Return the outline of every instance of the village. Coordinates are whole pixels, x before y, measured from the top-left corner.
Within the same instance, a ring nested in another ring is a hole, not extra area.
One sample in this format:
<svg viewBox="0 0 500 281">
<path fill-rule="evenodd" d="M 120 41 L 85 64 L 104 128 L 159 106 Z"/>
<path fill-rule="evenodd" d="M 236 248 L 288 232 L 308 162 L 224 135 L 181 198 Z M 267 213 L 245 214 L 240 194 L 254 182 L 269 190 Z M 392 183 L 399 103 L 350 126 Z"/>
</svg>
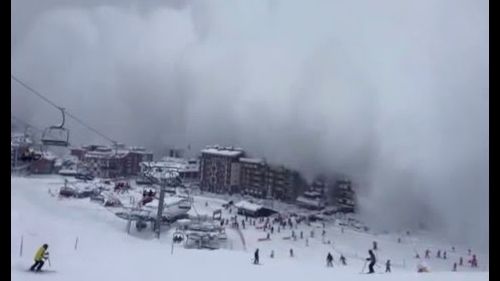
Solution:
<svg viewBox="0 0 500 281">
<path fill-rule="evenodd" d="M 169 149 L 168 154 L 155 161 L 153 153 L 141 147 L 128 147 L 120 143 L 113 147 L 101 145 L 90 145 L 68 148 L 69 153 L 59 157 L 47 149 L 43 149 L 41 145 L 35 145 L 28 133 L 13 133 L 11 141 L 11 169 L 13 173 L 40 175 L 56 174 L 81 180 L 104 179 L 111 181 L 126 181 L 146 186 L 154 184 L 150 177 L 157 178 L 167 171 L 175 171 L 182 186 L 214 194 L 241 195 L 270 207 L 278 201 L 296 205 L 306 209 L 322 211 L 328 216 L 336 212 L 351 213 L 355 211 L 356 197 L 351 181 L 345 177 L 318 175 L 313 181 L 307 182 L 299 171 L 292 170 L 283 165 L 266 162 L 265 158 L 250 157 L 242 148 L 215 146 L 207 146 L 194 158 L 183 158 L 184 151 L 179 149 Z"/>
</svg>

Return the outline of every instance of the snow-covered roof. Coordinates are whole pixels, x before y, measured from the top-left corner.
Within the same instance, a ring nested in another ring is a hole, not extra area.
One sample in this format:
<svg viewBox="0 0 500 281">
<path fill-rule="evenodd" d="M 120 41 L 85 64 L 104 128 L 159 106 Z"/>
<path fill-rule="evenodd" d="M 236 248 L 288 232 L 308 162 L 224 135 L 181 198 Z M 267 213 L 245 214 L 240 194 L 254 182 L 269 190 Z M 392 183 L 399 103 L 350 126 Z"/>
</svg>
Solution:
<svg viewBox="0 0 500 281">
<path fill-rule="evenodd" d="M 141 162 L 140 164 L 141 166 L 156 169 L 154 168 L 167 169 L 172 169 L 178 172 L 195 172 L 199 170 L 199 163 L 195 162 L 197 163 L 191 164 L 187 159 L 179 158 L 165 157 L 161 159 L 163 161 Z"/>
<path fill-rule="evenodd" d="M 263 208 L 263 206 L 256 204 L 244 200 L 239 202 L 233 205 L 235 206 L 235 207 L 248 210 L 253 212 L 257 211 L 262 208 Z"/>
<path fill-rule="evenodd" d="M 303 196 L 299 196 L 296 200 L 297 202 L 302 204 L 311 206 L 318 207 L 322 206 L 322 202 L 319 200 L 310 199 Z"/>
<path fill-rule="evenodd" d="M 264 162 L 264 160 L 260 158 L 250 158 L 242 157 L 244 158 L 240 158 L 240 162 L 250 163 L 255 164 L 263 164 Z"/>
<path fill-rule="evenodd" d="M 69 169 L 61 169 L 60 171 L 59 169 L 59 174 L 64 175 L 76 175 L 78 173 L 77 170 Z"/>
<path fill-rule="evenodd" d="M 224 148 L 207 148 L 200 151 L 203 152 L 201 153 L 208 154 L 222 156 L 231 157 L 235 157 L 239 156 L 243 154 L 243 151 L 239 150 L 228 149 Z"/>
<path fill-rule="evenodd" d="M 320 197 L 321 195 L 321 193 L 316 191 L 307 191 L 302 194 L 306 197 Z"/>
<path fill-rule="evenodd" d="M 150 173 L 150 177 L 151 176 L 159 180 L 167 178 L 174 178 L 179 177 L 179 173 L 175 171 L 167 170 L 169 171 L 154 172 Z"/>
<path fill-rule="evenodd" d="M 166 196 L 164 199 L 164 212 L 168 212 L 166 211 L 173 208 L 171 207 L 175 207 L 178 205 L 182 202 L 186 200 L 186 199 L 181 197 L 175 196 Z M 147 207 L 147 209 L 157 209 L 159 204 L 159 200 L 155 199 L 154 200 L 146 205 Z"/>
</svg>

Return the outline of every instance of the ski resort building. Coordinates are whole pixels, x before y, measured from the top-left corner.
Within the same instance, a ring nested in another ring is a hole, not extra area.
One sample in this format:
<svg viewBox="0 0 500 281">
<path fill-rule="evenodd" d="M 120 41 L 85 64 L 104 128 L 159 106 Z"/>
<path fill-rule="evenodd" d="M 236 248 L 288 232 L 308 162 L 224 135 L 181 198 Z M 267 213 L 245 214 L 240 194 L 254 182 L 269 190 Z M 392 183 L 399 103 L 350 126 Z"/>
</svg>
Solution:
<svg viewBox="0 0 500 281">
<path fill-rule="evenodd" d="M 266 217 L 276 213 L 278 212 L 260 205 L 243 200 L 239 202 L 234 205 L 237 209 L 238 214 L 243 215 L 254 217 Z"/>
<path fill-rule="evenodd" d="M 127 176 L 136 176 L 140 174 L 140 163 L 146 161 L 152 161 L 154 155 L 150 152 L 145 150 L 144 148 L 136 147 L 125 148 L 124 146 L 113 148 L 105 146 L 95 145 L 91 145 L 78 148 L 71 149 L 71 154 L 77 157 L 86 170 L 96 177 L 111 178 Z"/>
<path fill-rule="evenodd" d="M 247 194 L 259 198 L 264 198 L 269 192 L 269 187 L 266 183 L 266 175 L 268 167 L 264 160 L 259 158 L 245 158 L 241 157 L 239 161 L 240 169 L 240 193 Z"/>
<path fill-rule="evenodd" d="M 268 169 L 266 175 L 266 184 L 271 187 L 271 197 L 280 200 L 290 202 L 296 199 L 299 194 L 300 194 L 307 184 L 305 180 L 298 171 L 292 170 L 280 165 L 268 165 Z"/>
<path fill-rule="evenodd" d="M 30 173 L 37 174 L 51 174 L 51 173 L 55 172 L 55 170 L 56 156 L 52 154 L 49 152 L 44 152 L 39 160 L 34 161 L 29 167 L 28 169 Z"/>
<path fill-rule="evenodd" d="M 286 201 L 294 200 L 300 192 L 305 183 L 298 172 L 289 169 L 283 166 L 273 165 L 267 163 L 264 159 L 256 158 L 240 158 L 240 192 L 258 198 L 271 198 Z"/>
<path fill-rule="evenodd" d="M 325 207 L 325 203 L 324 198 L 319 192 L 315 191 L 306 191 L 302 195 L 298 197 L 296 201 L 297 205 L 308 209 L 317 210 L 323 209 Z"/>
<path fill-rule="evenodd" d="M 154 176 L 155 173 L 162 173 L 168 170 L 172 170 L 177 172 L 182 182 L 195 182 L 199 181 L 199 161 L 196 159 L 190 159 L 190 160 L 182 158 L 165 157 L 160 160 L 162 161 L 141 162 L 140 165 L 141 172 L 140 173 L 143 178 L 146 178 L 150 176 Z"/>
<path fill-rule="evenodd" d="M 335 204 L 341 212 L 354 212 L 356 203 L 355 198 L 355 193 L 352 187 L 352 182 L 347 179 L 337 180 L 334 192 Z"/>
<path fill-rule="evenodd" d="M 322 209 L 326 206 L 327 200 L 327 184 L 325 178 L 317 177 L 312 183 L 307 191 L 305 191 L 302 195 L 297 198 L 296 202 L 298 206 L 305 208 L 314 210 L 318 210 Z"/>
<path fill-rule="evenodd" d="M 200 166 L 200 190 L 218 193 L 234 193 L 238 191 L 240 175 L 240 167 L 239 158 L 244 156 L 245 152 L 241 149 L 230 147 L 211 146 L 206 148 L 201 151 Z"/>
</svg>

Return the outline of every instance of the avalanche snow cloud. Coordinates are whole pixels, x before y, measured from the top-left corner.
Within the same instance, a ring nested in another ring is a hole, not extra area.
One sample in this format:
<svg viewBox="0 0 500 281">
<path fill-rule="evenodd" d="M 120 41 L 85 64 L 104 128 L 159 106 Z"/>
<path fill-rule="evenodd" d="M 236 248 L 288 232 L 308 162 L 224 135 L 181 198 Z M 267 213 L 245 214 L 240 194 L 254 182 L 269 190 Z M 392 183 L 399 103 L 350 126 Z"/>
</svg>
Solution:
<svg viewBox="0 0 500 281">
<path fill-rule="evenodd" d="M 158 149 L 166 145 L 191 146 L 195 151 L 205 144 L 216 143 L 238 145 L 273 162 L 282 162 L 305 172 L 310 176 L 319 171 L 337 171 L 352 175 L 361 188 L 362 212 L 370 222 L 385 229 L 422 225 L 459 242 L 469 242 L 481 246 L 488 246 L 489 76 L 488 2 L 475 0 L 407 1 L 304 1 L 282 0 L 254 1 L 48 1 L 18 0 L 12 2 L 12 72 L 63 105 L 78 116 L 123 142 L 143 145 Z M 15 115 L 40 127 L 58 122 L 58 112 L 30 96 L 12 81 L 12 110 Z M 78 125 L 69 122 L 74 144 L 100 140 Z"/>
</svg>

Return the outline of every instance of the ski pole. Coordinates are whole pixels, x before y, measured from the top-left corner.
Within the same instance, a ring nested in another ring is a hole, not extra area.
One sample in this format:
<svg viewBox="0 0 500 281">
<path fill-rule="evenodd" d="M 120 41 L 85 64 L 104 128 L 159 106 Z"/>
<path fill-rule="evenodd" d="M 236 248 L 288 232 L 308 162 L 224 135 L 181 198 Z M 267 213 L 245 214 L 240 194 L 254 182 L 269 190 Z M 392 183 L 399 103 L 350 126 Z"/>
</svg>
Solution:
<svg viewBox="0 0 500 281">
<path fill-rule="evenodd" d="M 363 266 L 363 267 L 360 273 L 363 273 L 367 263 L 366 259 Z"/>
<path fill-rule="evenodd" d="M 49 256 L 47 259 L 48 261 L 49 267 L 51 267 L 51 264 Z"/>
</svg>

